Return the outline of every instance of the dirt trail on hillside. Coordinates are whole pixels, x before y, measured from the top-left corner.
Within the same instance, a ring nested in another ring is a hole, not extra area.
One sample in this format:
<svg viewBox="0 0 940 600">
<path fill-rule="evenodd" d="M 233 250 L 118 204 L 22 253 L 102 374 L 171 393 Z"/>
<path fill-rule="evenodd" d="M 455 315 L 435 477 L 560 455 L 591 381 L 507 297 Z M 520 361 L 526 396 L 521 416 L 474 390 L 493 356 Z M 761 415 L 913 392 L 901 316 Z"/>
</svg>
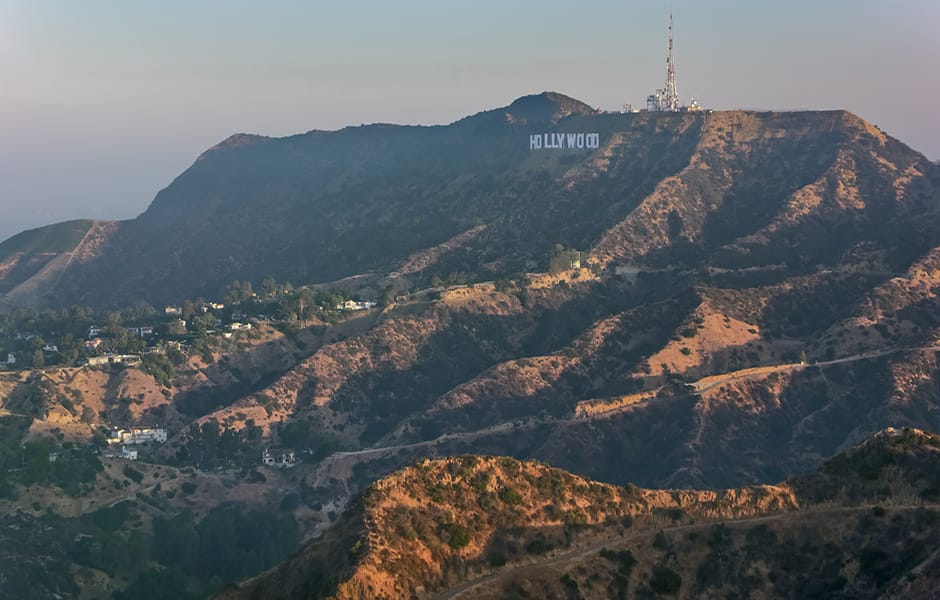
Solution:
<svg viewBox="0 0 940 600">
<path fill-rule="evenodd" d="M 656 535 L 660 529 L 650 529 L 617 538 L 605 538 L 588 546 L 569 551 L 540 562 L 515 566 L 495 573 L 479 577 L 434 596 L 432 600 L 450 600 L 460 597 L 469 598 L 468 592 L 482 586 L 512 577 L 520 577 L 530 573 L 536 575 L 540 570 L 598 553 L 604 548 L 615 548 L 631 540 Z M 702 522 L 671 527 L 661 528 L 662 532 L 669 533 L 711 528 L 718 521 L 733 526 L 739 525 L 791 519 L 803 519 L 811 515 L 847 513 L 871 511 L 873 505 L 860 505 L 862 506 L 813 508 L 789 512 L 740 519 Z M 910 510 L 921 508 L 938 509 L 940 505 L 895 506 L 891 508 Z M 498 591 L 491 588 L 490 593 Z"/>
<path fill-rule="evenodd" d="M 839 364 L 882 357 L 901 352 L 928 351 L 940 351 L 940 345 L 927 347 L 913 348 L 893 348 L 882 350 L 877 350 L 848 356 L 832 360 L 809 363 L 798 363 L 749 368 L 723 374 L 709 376 L 701 379 L 689 385 L 694 389 L 694 393 L 699 395 L 733 380 L 741 380 L 765 376 L 772 373 L 818 368 Z"/>
</svg>

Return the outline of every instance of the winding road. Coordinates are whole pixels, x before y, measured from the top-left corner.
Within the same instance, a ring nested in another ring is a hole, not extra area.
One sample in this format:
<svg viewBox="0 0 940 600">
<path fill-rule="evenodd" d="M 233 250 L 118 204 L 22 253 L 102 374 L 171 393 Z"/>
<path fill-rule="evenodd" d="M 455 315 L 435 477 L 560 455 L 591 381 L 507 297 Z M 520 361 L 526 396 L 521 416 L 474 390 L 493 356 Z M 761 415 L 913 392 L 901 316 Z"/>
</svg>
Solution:
<svg viewBox="0 0 940 600">
<path fill-rule="evenodd" d="M 313 481 L 315 486 L 324 485 L 326 480 L 333 478 L 342 480 L 348 489 L 348 475 L 358 459 L 371 456 L 390 457 L 393 453 L 403 450 L 434 446 L 447 441 L 470 440 L 486 435 L 531 429 L 543 425 L 556 425 L 560 426 L 581 424 L 593 420 L 607 419 L 617 414 L 642 408 L 664 400 L 655 397 L 590 415 L 557 418 L 549 417 L 540 419 L 530 418 L 501 423 L 477 430 L 464 432 L 445 433 L 433 439 L 402 444 L 333 453 L 321 462 L 315 473 Z M 744 369 L 717 375 L 710 375 L 688 385 L 696 396 L 732 381 L 765 376 L 772 373 L 822 367 L 882 357 L 900 352 L 919 351 L 929 351 L 940 352 L 940 344 L 926 347 L 904 348 L 891 348 L 866 352 L 826 361 L 801 364 L 790 364 Z"/>
</svg>

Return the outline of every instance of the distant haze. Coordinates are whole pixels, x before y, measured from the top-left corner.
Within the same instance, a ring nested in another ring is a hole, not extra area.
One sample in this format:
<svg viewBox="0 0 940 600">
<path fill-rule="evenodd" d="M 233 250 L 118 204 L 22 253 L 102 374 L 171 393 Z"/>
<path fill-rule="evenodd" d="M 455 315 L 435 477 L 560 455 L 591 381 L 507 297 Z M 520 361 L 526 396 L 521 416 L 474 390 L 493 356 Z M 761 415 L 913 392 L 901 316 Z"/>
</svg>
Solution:
<svg viewBox="0 0 940 600">
<path fill-rule="evenodd" d="M 647 94 L 664 83 L 668 3 L 593 0 L 577 3 L 403 0 L 394 3 L 290 1 L 262 4 L 245 0 L 139 3 L 110 0 L 64 3 L 41 0 L 1 0 L 0 5 L 0 240 L 27 228 L 78 217 L 117 219 L 134 217 L 203 150 L 237 131 L 277 136 L 368 122 L 442 124 L 541 90 L 557 90 L 601 108 L 616 109 L 627 101 L 641 107 Z M 940 3 L 933 0 L 848 0 L 775 2 L 674 0 L 671 4 L 675 17 L 678 87 L 684 103 L 693 95 L 709 108 L 843 108 L 853 111 L 934 160 L 940 157 L 940 122 L 936 107 L 940 92 Z"/>
</svg>

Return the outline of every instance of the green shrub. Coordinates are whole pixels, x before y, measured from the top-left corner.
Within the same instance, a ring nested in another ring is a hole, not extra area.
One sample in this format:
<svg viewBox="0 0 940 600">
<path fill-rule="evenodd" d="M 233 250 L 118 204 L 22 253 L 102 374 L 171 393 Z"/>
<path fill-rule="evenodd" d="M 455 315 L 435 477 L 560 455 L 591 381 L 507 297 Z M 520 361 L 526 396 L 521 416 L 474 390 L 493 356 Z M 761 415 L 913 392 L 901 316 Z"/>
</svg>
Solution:
<svg viewBox="0 0 940 600">
<path fill-rule="evenodd" d="M 520 493 L 511 487 L 507 487 L 500 490 L 499 496 L 502 501 L 509 505 L 518 505 L 522 503 L 523 499 Z"/>
<path fill-rule="evenodd" d="M 563 521 L 568 525 L 583 525 L 587 523 L 587 515 L 581 510 L 577 508 L 574 508 L 564 512 L 563 517 Z"/>
<path fill-rule="evenodd" d="M 667 508 L 657 508 L 656 512 L 663 515 L 673 521 L 677 522 L 681 520 L 685 514 L 683 509 L 679 507 L 671 507 Z"/>
<path fill-rule="evenodd" d="M 158 354 L 146 354 L 141 357 L 143 370 L 152 376 L 157 382 L 166 387 L 170 387 L 171 381 L 175 374 L 173 364 L 166 356 Z"/>
<path fill-rule="evenodd" d="M 109 531 L 116 531 L 122 528 L 124 524 L 132 515 L 131 509 L 137 504 L 126 500 L 109 507 L 104 507 L 86 515 L 87 520 L 99 528 Z"/>
<path fill-rule="evenodd" d="M 301 505 L 301 498 L 299 494 L 295 492 L 291 492 L 283 497 L 279 505 L 279 510 L 286 511 L 292 511 Z"/>
<path fill-rule="evenodd" d="M 637 563 L 637 561 L 630 550 L 615 551 L 604 548 L 599 552 L 601 557 L 614 563 L 618 564 L 620 574 L 629 579 L 631 573 L 633 568 Z"/>
<path fill-rule="evenodd" d="M 668 550 L 670 546 L 670 542 L 667 536 L 661 529 L 656 535 L 654 539 L 653 546 L 658 549 L 664 551 Z"/>
<path fill-rule="evenodd" d="M 681 576 L 676 572 L 670 568 L 664 565 L 656 565 L 653 569 L 650 581 L 650 587 L 656 592 L 660 594 L 674 594 L 678 592 L 681 586 L 682 580 Z"/>
<path fill-rule="evenodd" d="M 361 539 L 357 539 L 351 546 L 348 551 L 348 555 L 351 560 L 355 560 L 361 552 L 363 543 Z"/>
<path fill-rule="evenodd" d="M 457 523 L 453 523 L 447 526 L 448 541 L 447 542 L 452 548 L 459 549 L 469 545 L 471 538 L 471 534 L 467 528 Z"/>
<path fill-rule="evenodd" d="M 129 465 L 125 465 L 123 472 L 124 475 L 138 484 L 142 482 L 144 475 Z"/>
<path fill-rule="evenodd" d="M 553 549 L 553 547 L 548 541 L 541 537 L 539 537 L 529 542 L 526 546 L 526 552 L 537 555 L 546 553 Z"/>
<path fill-rule="evenodd" d="M 400 536 L 404 539 L 410 541 L 416 540 L 418 538 L 418 534 L 414 527 L 409 523 L 399 523 L 397 529 Z"/>
</svg>

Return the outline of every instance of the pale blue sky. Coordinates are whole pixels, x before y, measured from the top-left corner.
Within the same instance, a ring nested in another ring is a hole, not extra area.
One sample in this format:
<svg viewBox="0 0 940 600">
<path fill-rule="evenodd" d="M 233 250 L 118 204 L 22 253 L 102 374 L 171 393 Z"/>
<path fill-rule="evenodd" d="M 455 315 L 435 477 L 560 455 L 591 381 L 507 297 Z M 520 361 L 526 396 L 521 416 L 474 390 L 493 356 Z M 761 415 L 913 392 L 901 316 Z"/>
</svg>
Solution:
<svg viewBox="0 0 940 600">
<path fill-rule="evenodd" d="M 602 108 L 613 109 L 628 101 L 641 106 L 647 93 L 663 84 L 669 2 L 595 0 L 559 3 L 545 0 L 403 1 L 363 2 L 204 0 L 145 2 L 118 0 L 0 0 L 0 240 L 24 228 L 77 217 L 126 218 L 136 215 L 203 150 L 236 131 L 280 135 L 368 122 L 442 124 L 541 90 L 557 90 Z M 736 0 L 674 0 L 678 86 L 684 102 L 692 95 L 711 108 L 844 108 L 854 111 L 931 158 L 940 159 L 940 34 L 940 0 L 793 0 L 783 3 Z"/>
</svg>

